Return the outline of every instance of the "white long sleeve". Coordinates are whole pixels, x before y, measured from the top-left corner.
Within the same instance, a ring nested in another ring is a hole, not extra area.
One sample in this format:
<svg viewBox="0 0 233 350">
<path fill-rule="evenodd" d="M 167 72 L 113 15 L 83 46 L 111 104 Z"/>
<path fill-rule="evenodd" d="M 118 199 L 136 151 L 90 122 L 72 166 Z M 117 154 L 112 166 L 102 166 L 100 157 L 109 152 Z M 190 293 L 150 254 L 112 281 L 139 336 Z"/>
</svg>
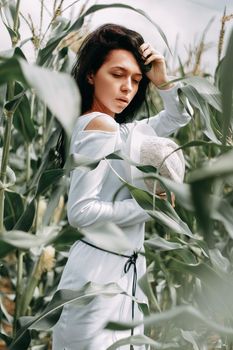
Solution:
<svg viewBox="0 0 233 350">
<path fill-rule="evenodd" d="M 179 100 L 177 90 L 182 85 L 178 82 L 175 86 L 169 89 L 165 90 L 158 89 L 159 94 L 162 98 L 164 106 L 164 110 L 159 113 L 155 116 L 149 118 L 149 123 L 148 119 L 144 119 L 136 122 L 139 123 L 148 123 L 152 126 L 158 136 L 166 137 L 173 133 L 180 128 L 186 125 L 191 119 L 190 115 L 186 112 Z"/>
<path fill-rule="evenodd" d="M 135 199 L 127 199 L 120 201 L 110 202 L 101 200 L 101 194 L 105 180 L 111 170 L 106 160 L 101 160 L 97 167 L 93 170 L 88 171 L 80 168 L 73 170 L 71 174 L 70 188 L 69 193 L 67 207 L 67 214 L 70 225 L 81 228 L 89 226 L 96 223 L 109 221 L 117 224 L 122 227 L 144 222 L 151 218 L 138 204 Z M 73 132 L 75 136 L 71 142 L 71 147 L 72 153 L 78 153 L 96 159 L 102 158 L 119 149 L 120 145 L 119 132 L 98 132 L 82 131 L 78 133 Z"/>
</svg>

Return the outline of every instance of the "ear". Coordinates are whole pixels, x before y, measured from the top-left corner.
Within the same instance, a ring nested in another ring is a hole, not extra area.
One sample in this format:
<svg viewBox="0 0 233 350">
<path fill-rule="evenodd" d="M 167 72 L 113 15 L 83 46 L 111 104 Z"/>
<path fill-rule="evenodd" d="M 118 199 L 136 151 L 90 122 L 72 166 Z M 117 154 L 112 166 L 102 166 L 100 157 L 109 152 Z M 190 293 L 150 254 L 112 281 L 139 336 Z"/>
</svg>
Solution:
<svg viewBox="0 0 233 350">
<path fill-rule="evenodd" d="M 93 73 L 89 73 L 87 76 L 87 80 L 89 84 L 93 85 L 94 83 L 94 74 Z"/>
</svg>

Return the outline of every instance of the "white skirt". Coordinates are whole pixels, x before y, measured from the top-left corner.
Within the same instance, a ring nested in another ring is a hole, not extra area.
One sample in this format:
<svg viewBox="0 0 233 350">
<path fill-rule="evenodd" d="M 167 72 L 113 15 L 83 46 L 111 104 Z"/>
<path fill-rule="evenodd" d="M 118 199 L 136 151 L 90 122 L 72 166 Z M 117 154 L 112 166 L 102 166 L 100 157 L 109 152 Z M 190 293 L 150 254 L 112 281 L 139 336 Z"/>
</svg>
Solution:
<svg viewBox="0 0 233 350">
<path fill-rule="evenodd" d="M 72 303 L 64 306 L 61 316 L 59 320 L 53 329 L 53 350 L 105 350 L 116 341 L 131 335 L 131 331 L 114 331 L 104 329 L 105 324 L 110 321 L 127 322 L 132 321 L 132 299 L 125 295 L 119 294 L 114 296 L 98 295 L 88 304 L 79 306 Z M 90 246 L 80 240 L 71 247 L 68 260 L 63 272 L 61 280 L 57 289 L 70 289 L 74 290 L 82 288 L 84 284 L 90 281 L 100 284 L 106 284 L 112 282 L 117 283 L 123 290 L 132 296 L 132 287 L 134 271 L 133 265 L 126 274 L 124 268 L 127 258 L 115 255 Z M 146 272 L 146 263 L 145 258 L 139 254 L 136 262 L 138 279 Z M 148 303 L 147 299 L 138 285 L 136 291 L 136 297 L 141 302 Z M 143 320 L 143 315 L 135 302 L 134 309 L 134 320 Z M 134 334 L 143 334 L 144 330 L 143 325 L 134 328 Z M 146 346 L 134 346 L 134 350 L 144 350 Z M 126 345 L 118 348 L 120 350 L 129 350 L 130 346 Z"/>
</svg>

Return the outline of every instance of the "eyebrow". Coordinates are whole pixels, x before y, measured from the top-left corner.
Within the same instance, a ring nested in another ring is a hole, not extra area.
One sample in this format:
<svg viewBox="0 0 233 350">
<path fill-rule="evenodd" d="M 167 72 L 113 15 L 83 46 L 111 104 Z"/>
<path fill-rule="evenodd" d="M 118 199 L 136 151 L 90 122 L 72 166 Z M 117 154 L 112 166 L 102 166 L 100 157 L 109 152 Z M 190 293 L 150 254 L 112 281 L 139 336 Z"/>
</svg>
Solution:
<svg viewBox="0 0 233 350">
<path fill-rule="evenodd" d="M 115 66 L 110 68 L 115 69 L 119 69 L 125 71 L 129 71 L 125 68 L 120 66 Z M 142 73 L 136 73 L 138 72 L 134 73 L 134 75 L 137 75 L 142 77 Z"/>
</svg>

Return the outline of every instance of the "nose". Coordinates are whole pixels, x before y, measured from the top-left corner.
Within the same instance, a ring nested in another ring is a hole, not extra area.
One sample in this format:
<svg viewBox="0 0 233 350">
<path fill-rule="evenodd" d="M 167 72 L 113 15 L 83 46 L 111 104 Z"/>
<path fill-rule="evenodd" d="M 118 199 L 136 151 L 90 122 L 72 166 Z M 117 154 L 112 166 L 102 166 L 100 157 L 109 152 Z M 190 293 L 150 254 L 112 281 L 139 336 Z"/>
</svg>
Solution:
<svg viewBox="0 0 233 350">
<path fill-rule="evenodd" d="M 130 77 L 126 79 L 125 80 L 122 84 L 122 88 L 121 86 L 122 91 L 124 91 L 131 92 L 133 89 L 132 83 L 132 79 Z"/>
</svg>

